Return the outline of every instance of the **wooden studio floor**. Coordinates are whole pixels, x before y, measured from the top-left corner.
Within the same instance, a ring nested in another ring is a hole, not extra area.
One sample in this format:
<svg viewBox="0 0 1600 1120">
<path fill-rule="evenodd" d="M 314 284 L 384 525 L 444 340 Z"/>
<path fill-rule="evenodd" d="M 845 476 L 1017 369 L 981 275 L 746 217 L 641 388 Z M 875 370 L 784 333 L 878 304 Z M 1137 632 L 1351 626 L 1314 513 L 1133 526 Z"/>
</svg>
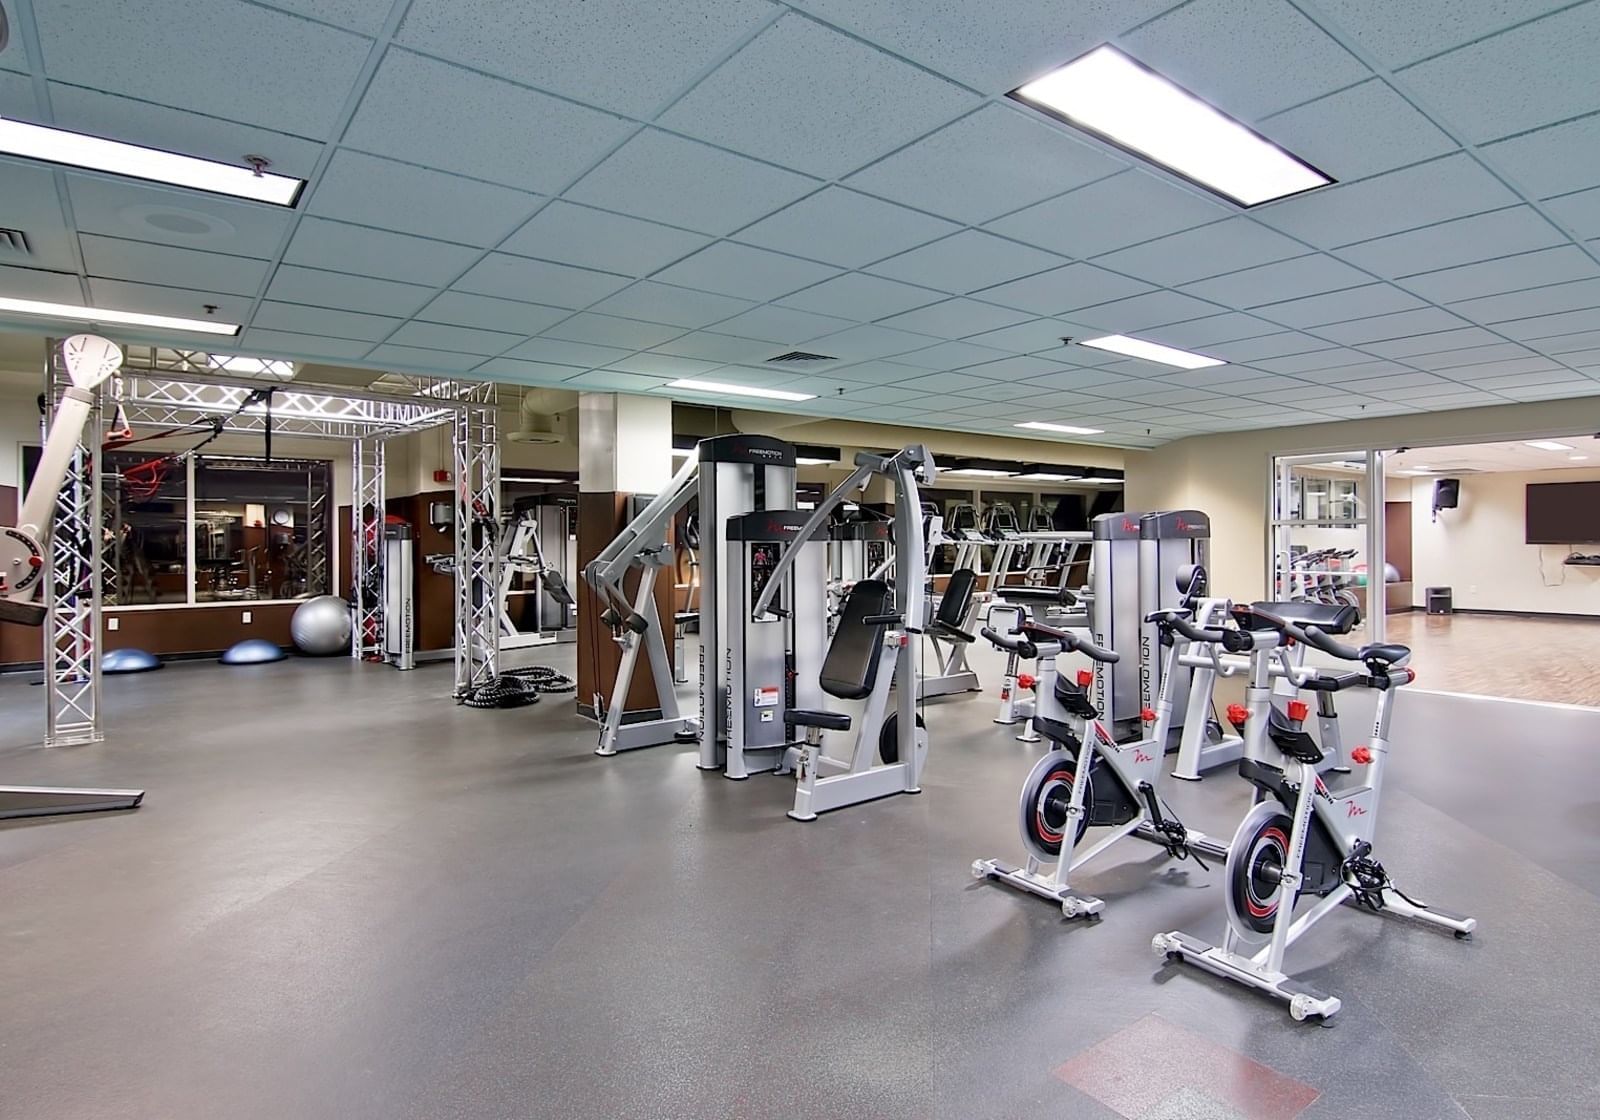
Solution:
<svg viewBox="0 0 1600 1120">
<path fill-rule="evenodd" d="M 1388 616 L 1387 639 L 1413 647 L 1413 663 L 1419 674 L 1417 685 L 1424 689 L 1600 707 L 1600 620 L 1517 616 L 1452 614 L 1438 617 L 1416 611 Z"/>
</svg>

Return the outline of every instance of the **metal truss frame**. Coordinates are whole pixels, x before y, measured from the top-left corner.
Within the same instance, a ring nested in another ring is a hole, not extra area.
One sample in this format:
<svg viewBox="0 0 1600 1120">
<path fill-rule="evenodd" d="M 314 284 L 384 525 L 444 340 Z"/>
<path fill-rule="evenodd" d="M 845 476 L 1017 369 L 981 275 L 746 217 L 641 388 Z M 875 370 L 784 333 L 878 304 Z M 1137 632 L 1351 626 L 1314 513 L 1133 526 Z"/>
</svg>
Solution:
<svg viewBox="0 0 1600 1120">
<path fill-rule="evenodd" d="M 500 591 L 502 554 L 498 544 L 500 479 L 494 389 L 493 385 L 458 385 L 458 394 L 467 406 L 457 413 L 454 438 L 456 594 L 455 616 L 455 690 L 458 697 L 493 681 L 498 676 Z"/>
<path fill-rule="evenodd" d="M 352 598 L 355 616 L 351 640 L 351 656 L 356 659 L 381 662 L 385 660 L 385 609 L 387 585 L 384 569 L 384 528 L 386 513 L 385 471 L 385 441 L 374 435 L 352 443 Z"/>
</svg>

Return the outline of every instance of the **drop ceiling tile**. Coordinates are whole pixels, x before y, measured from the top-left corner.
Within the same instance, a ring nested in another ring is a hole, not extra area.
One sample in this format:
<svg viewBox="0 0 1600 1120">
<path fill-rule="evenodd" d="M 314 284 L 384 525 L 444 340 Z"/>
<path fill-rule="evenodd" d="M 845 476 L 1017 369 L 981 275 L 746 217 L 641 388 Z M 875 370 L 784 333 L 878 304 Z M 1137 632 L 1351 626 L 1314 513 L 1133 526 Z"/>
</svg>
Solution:
<svg viewBox="0 0 1600 1120">
<path fill-rule="evenodd" d="M 1396 396 L 1399 391 L 1419 389 L 1436 389 L 1443 386 L 1446 391 L 1453 391 L 1460 387 L 1456 382 L 1428 373 L 1409 372 L 1405 373 L 1394 373 L 1379 377 L 1361 378 L 1353 377 L 1340 387 L 1350 392 L 1381 397 Z"/>
<path fill-rule="evenodd" d="M 1218 276 L 1185 285 L 1183 291 L 1228 306 L 1250 308 L 1273 302 L 1363 285 L 1372 282 L 1370 275 L 1326 254 L 1315 253 Z"/>
<path fill-rule="evenodd" d="M 1149 337 L 1169 345 L 1180 347 L 1211 346 L 1230 341 L 1255 339 L 1263 336 L 1281 333 L 1281 328 L 1253 316 L 1237 312 L 1225 312 L 1173 323 L 1151 331 Z"/>
<path fill-rule="evenodd" d="M 608 370 L 596 370 L 578 374 L 565 380 L 564 385 L 582 389 L 595 390 L 618 390 L 637 393 L 652 391 L 661 387 L 662 383 L 661 379 L 655 377 Z"/>
<path fill-rule="evenodd" d="M 1407 337 L 1375 341 L 1364 345 L 1364 349 L 1391 358 L 1408 360 L 1413 356 L 1436 354 L 1446 351 L 1461 351 L 1472 352 L 1481 347 L 1499 343 L 1500 339 L 1491 332 L 1475 325 L 1431 333 L 1425 333 Z"/>
<path fill-rule="evenodd" d="M 856 392 L 855 386 L 864 385 L 879 386 L 904 382 L 915 377 L 920 372 L 917 367 L 906 365 L 898 357 L 894 362 L 880 359 L 857 363 L 828 370 L 826 376 L 841 383 L 847 390 L 847 394 Z"/>
<path fill-rule="evenodd" d="M 749 301 L 647 281 L 638 281 L 626 289 L 595 304 L 591 310 L 605 314 L 687 328 L 703 327 L 749 310 L 754 305 Z"/>
<path fill-rule="evenodd" d="M 1503 207 L 1519 201 L 1509 189 L 1465 154 L 1457 154 L 1356 182 L 1340 184 L 1283 201 L 1261 211 L 1259 220 L 1320 247 L 1342 246 Z"/>
<path fill-rule="evenodd" d="M 814 349 L 839 358 L 861 361 L 892 356 L 923 349 L 929 340 L 926 336 L 870 325 L 862 325 L 815 340 Z"/>
<path fill-rule="evenodd" d="M 435 291 L 431 288 L 290 265 L 281 265 L 274 273 L 265 297 L 278 301 L 408 318 L 429 302 Z"/>
<path fill-rule="evenodd" d="M 268 263 L 256 259 L 163 246 L 82 233 L 79 238 L 88 275 L 143 282 L 157 276 L 172 286 L 228 294 L 253 296 L 259 291 L 267 275 Z"/>
<path fill-rule="evenodd" d="M 499 246 L 502 251 L 634 276 L 644 276 L 709 244 L 705 236 L 622 215 L 557 201 L 544 208 Z"/>
<path fill-rule="evenodd" d="M 564 194 L 570 200 L 712 234 L 726 235 L 796 200 L 816 188 L 816 180 L 648 128 L 636 135 Z"/>
<path fill-rule="evenodd" d="M 641 5 L 630 0 L 585 0 L 581 3 L 504 4 L 491 0 L 414 0 L 396 36 L 399 42 L 504 77 L 642 119 L 651 118 L 722 56 L 780 10 L 763 0 L 677 0 L 664 4 Z"/>
<path fill-rule="evenodd" d="M 1326 349 L 1276 357 L 1256 359 L 1249 363 L 1251 368 L 1262 370 L 1277 374 L 1295 374 L 1306 371 L 1327 369 L 1363 363 L 1372 360 L 1369 355 L 1348 348 L 1335 347 Z"/>
<path fill-rule="evenodd" d="M 1339 257 L 1379 275 L 1390 278 L 1497 258 L 1563 243 L 1568 240 L 1529 206 L 1517 206 L 1343 247 L 1337 252 Z"/>
<path fill-rule="evenodd" d="M 1009 327 L 972 336 L 964 341 L 971 344 L 1016 353 L 1026 354 L 1063 349 L 1062 338 L 1084 338 L 1084 329 L 1082 325 L 1055 318 L 1040 318 Z M 1095 364 L 1092 351 L 1077 351 L 1073 359 L 1075 365 Z"/>
<path fill-rule="evenodd" d="M 768 303 L 716 324 L 719 331 L 726 331 L 741 337 L 761 339 L 775 344 L 792 346 L 820 336 L 835 333 L 852 325 L 850 320 L 787 308 Z"/>
<path fill-rule="evenodd" d="M 1600 307 L 1600 279 L 1588 279 L 1451 303 L 1451 309 L 1479 322 L 1491 324 L 1501 321 Z"/>
<path fill-rule="evenodd" d="M 987 229 L 1072 257 L 1087 258 L 1225 218 L 1233 212 L 1219 202 L 1186 187 L 1176 185 L 1138 168 L 1133 168 L 990 222 Z"/>
<path fill-rule="evenodd" d="M 1600 384 L 1590 379 L 1587 386 L 1577 383 L 1554 385 L 1541 385 L 1522 388 L 1503 388 L 1498 391 L 1499 396 L 1521 401 L 1591 397 L 1600 393 Z"/>
<path fill-rule="evenodd" d="M 723 241 L 714 243 L 656 274 L 654 278 L 662 282 L 757 301 L 768 301 L 838 275 L 837 269 L 784 254 Z"/>
<path fill-rule="evenodd" d="M 641 353 L 610 363 L 608 369 L 663 379 L 696 378 L 722 366 L 723 362 L 678 357 L 655 353 Z"/>
<path fill-rule="evenodd" d="M 973 291 L 1060 266 L 1065 262 L 1058 256 L 980 231 L 970 229 L 870 266 L 869 271 L 875 274 L 959 294 Z"/>
<path fill-rule="evenodd" d="M 212 317 L 221 322 L 249 325 L 251 297 L 230 295 L 151 284 L 96 278 L 90 278 L 89 287 L 92 305 L 139 312 L 202 319 Z M 215 313 L 206 312 L 207 304 L 216 307 Z M 79 303 L 78 297 L 60 302 Z M 254 323 L 260 324 L 259 312 Z"/>
<path fill-rule="evenodd" d="M 454 285 L 457 289 L 471 293 L 544 304 L 548 306 L 580 308 L 619 290 L 629 283 L 626 278 L 595 271 L 492 252 L 469 270 Z"/>
<path fill-rule="evenodd" d="M 1316 333 L 1333 341 L 1348 345 L 1363 345 L 1376 341 L 1404 338 L 1468 326 L 1464 319 L 1439 308 L 1425 307 L 1396 313 L 1365 318 L 1319 327 Z"/>
<path fill-rule="evenodd" d="M 898 387 L 890 383 L 889 385 L 868 385 L 847 389 L 846 398 L 867 404 L 894 405 L 926 401 L 926 394 L 916 387 Z"/>
<path fill-rule="evenodd" d="M 1116 392 L 1137 381 L 1126 374 L 1109 372 L 1096 369 L 1064 369 L 1023 382 L 1017 387 L 1032 387 L 1051 392 L 1072 392 L 1082 390 L 1090 390 L 1109 393 Z M 1078 401 L 1073 405 L 1087 407 L 1086 402 Z M 1094 407 L 1099 408 L 1105 402 L 1096 402 Z"/>
<path fill-rule="evenodd" d="M 1537 355 L 1529 348 L 1516 343 L 1489 343 L 1444 351 L 1405 355 L 1401 357 L 1406 364 L 1422 370 L 1447 372 L 1451 376 L 1458 376 L 1457 369 L 1487 362 L 1516 360 Z M 1381 347 L 1394 344 L 1371 344 L 1368 349 L 1379 352 Z M 1484 335 L 1491 340 L 1495 337 L 1484 330 Z M 1445 332 L 1450 335 L 1464 332 Z M 1408 341 L 1420 342 L 1422 339 Z"/>
<path fill-rule="evenodd" d="M 1443 131 L 1382 80 L 1373 79 L 1266 118 L 1259 126 L 1272 140 L 1304 160 L 1343 181 L 1359 179 L 1455 151 L 1457 146 Z"/>
<path fill-rule="evenodd" d="M 1096 258 L 1096 264 L 1158 284 L 1172 286 L 1304 254 L 1307 249 L 1284 235 L 1241 216 L 1161 238 Z"/>
<path fill-rule="evenodd" d="M 143 0 L 139 4 L 107 5 L 91 0 L 54 0 L 34 11 L 47 71 L 52 80 L 172 106 L 201 109 L 212 116 L 256 124 L 307 137 L 325 138 L 337 121 L 371 46 L 369 39 L 243 2 L 207 6 L 201 19 L 189 0 Z"/>
<path fill-rule="evenodd" d="M 1033 318 L 1030 314 L 1016 311 L 969 299 L 957 298 L 934 304 L 885 319 L 880 325 L 912 331 L 952 340 L 1025 322 Z"/>
<path fill-rule="evenodd" d="M 1496 333 L 1517 341 L 1531 342 L 1555 336 L 1600 330 L 1600 311 L 1593 308 L 1496 323 L 1495 328 Z"/>
<path fill-rule="evenodd" d="M 1532 348 L 1542 353 L 1559 355 L 1575 351 L 1600 348 L 1600 330 L 1592 330 L 1541 338 Z"/>
<path fill-rule="evenodd" d="M 1402 70 L 1399 80 L 1427 103 L 1438 107 L 1472 142 L 1481 143 L 1595 111 L 1593 90 L 1587 82 L 1566 80 L 1566 76 L 1585 73 L 1592 67 L 1592 45 L 1600 39 L 1600 9 L 1591 4 L 1579 4 Z"/>
<path fill-rule="evenodd" d="M 1063 369 L 1066 363 L 1033 356 L 1015 355 L 979 364 L 968 365 L 962 368 L 962 372 L 994 382 L 1011 382 L 1038 378 Z"/>
<path fill-rule="evenodd" d="M 588 369 L 611 365 L 631 356 L 632 350 L 548 337 L 540 337 L 531 339 L 507 351 L 505 357 Z"/>
<path fill-rule="evenodd" d="M 939 301 L 943 298 L 942 293 L 889 280 L 857 273 L 843 275 L 787 297 L 780 301 L 786 306 L 860 321 L 883 318 Z"/>
<path fill-rule="evenodd" d="M 382 344 L 373 348 L 365 360 L 370 364 L 378 364 L 394 368 L 411 369 L 429 373 L 446 373 L 463 372 L 471 369 L 480 362 L 481 357 L 477 355 L 392 344 Z"/>
<path fill-rule="evenodd" d="M 1339 43 L 1291 5 L 1271 0 L 1197 0 L 1180 6 L 1120 37 L 1119 45 L 1144 64 L 1234 116 L 1250 121 L 1366 79 L 1371 72 Z"/>
<path fill-rule="evenodd" d="M 932 394 L 950 394 L 957 393 L 963 389 L 978 389 L 993 393 L 995 383 L 960 372 L 948 372 L 934 373 L 920 372 L 906 383 L 921 393 L 925 398 Z"/>
<path fill-rule="evenodd" d="M 509 333 L 418 321 L 404 323 L 387 340 L 400 345 L 486 356 L 498 355 L 521 341 L 521 336 Z"/>
<path fill-rule="evenodd" d="M 388 337 L 401 323 L 402 319 L 269 301 L 264 301 L 259 307 L 250 325 L 254 327 L 317 335 L 324 334 L 338 338 L 378 342 Z"/>
<path fill-rule="evenodd" d="M 1126 164 L 1072 137 L 1061 127 L 1008 105 L 992 104 L 886 158 L 849 178 L 849 186 L 970 224 L 979 224 L 1125 168 Z"/>
<path fill-rule="evenodd" d="M 759 362 L 772 355 L 772 343 L 696 330 L 653 348 L 654 351 L 669 355 L 713 361 L 720 363 Z"/>
<path fill-rule="evenodd" d="M 1056 315 L 1075 308 L 1099 304 L 1149 291 L 1153 285 L 1080 262 L 984 290 L 978 297 L 985 301 L 1041 315 Z"/>
<path fill-rule="evenodd" d="M 1329 17 L 1340 33 L 1349 36 L 1385 65 L 1400 66 L 1492 34 L 1520 22 L 1568 4 L 1571 0 L 1515 0 L 1511 2 L 1461 2 L 1457 0 L 1413 0 L 1399 5 L 1390 0 L 1320 0 L 1319 9 Z"/>
<path fill-rule="evenodd" d="M 0 295 L 77 306 L 83 305 L 84 301 L 79 278 L 74 274 L 22 268 L 0 265 Z M 95 305 L 124 309 L 123 305 L 107 301 L 102 302 L 97 296 Z"/>
<path fill-rule="evenodd" d="M 68 191 L 78 231 L 194 249 L 267 259 L 276 257 L 292 217 L 286 210 L 200 195 L 194 192 L 137 185 L 67 172 Z"/>
<path fill-rule="evenodd" d="M 921 368 L 936 370 L 948 370 L 1000 359 L 1008 356 L 1006 351 L 992 348 L 972 345 L 968 343 L 951 341 L 937 344 L 920 350 L 903 353 L 896 357 L 897 362 Z M 892 321 L 886 319 L 885 324 L 892 325 Z"/>
<path fill-rule="evenodd" d="M 631 352 L 660 344 L 685 332 L 681 326 L 616 317 L 612 315 L 582 312 L 543 332 L 549 337 L 613 348 Z M 616 354 L 604 361 L 597 361 L 593 364 L 605 364 L 625 355 Z M 562 361 L 566 360 L 550 358 L 541 360 Z M 531 354 L 518 354 L 524 357 L 535 357 Z"/>
<path fill-rule="evenodd" d="M 343 143 L 360 150 L 542 194 L 554 194 L 628 135 L 634 126 L 620 118 L 393 47 L 386 54 L 344 136 Z"/>
<path fill-rule="evenodd" d="M 244 353 L 271 358 L 358 359 L 364 357 L 371 348 L 372 343 L 365 341 L 347 340 L 262 329 L 252 327 L 242 333 L 238 346 Z"/>
<path fill-rule="evenodd" d="M 78 267 L 72 235 L 68 230 L 56 192 L 53 172 L 47 168 L 0 162 L 0 224 L 23 232 L 28 241 L 30 266 L 37 268 L 76 272 Z"/>
<path fill-rule="evenodd" d="M 1292 331 L 1282 331 L 1278 333 L 1236 341 L 1208 345 L 1210 355 L 1237 363 L 1248 363 L 1260 360 L 1301 354 L 1329 348 L 1327 342 L 1304 333 Z M 1160 332 L 1163 342 L 1167 340 L 1164 331 Z"/>
<path fill-rule="evenodd" d="M 1157 326 L 1213 316 L 1221 309 L 1216 305 L 1176 291 L 1159 290 L 1140 295 L 1073 311 L 1074 318 L 1099 327 L 1110 333 L 1138 333 Z"/>
<path fill-rule="evenodd" d="M 948 221 L 836 186 L 830 186 L 738 232 L 739 241 L 849 268 L 858 267 L 957 231 L 959 227 Z"/>
<path fill-rule="evenodd" d="M 541 200 L 539 196 L 341 148 L 313 189 L 306 207 L 308 213 L 358 224 L 480 247 L 494 246 L 531 213 Z"/>
<path fill-rule="evenodd" d="M 975 94 L 793 12 L 775 22 L 671 106 L 657 121 L 664 127 L 774 163 L 828 179 L 839 178 L 959 116 L 981 103 Z"/>
<path fill-rule="evenodd" d="M 446 285 L 479 256 L 478 251 L 468 247 L 316 218 L 307 217 L 302 219 L 283 258 L 285 262 L 363 275 L 391 278 L 432 285 Z"/>
<path fill-rule="evenodd" d="M 1503 382 L 1507 379 L 1549 374 L 1557 374 L 1563 379 L 1571 376 L 1565 365 L 1582 365 L 1582 361 L 1568 361 L 1569 356 L 1563 356 L 1563 363 L 1537 355 L 1513 359 L 1473 364 L 1469 366 L 1453 368 L 1445 371 L 1450 379 L 1483 387 L 1487 381 Z"/>
<path fill-rule="evenodd" d="M 261 155 L 271 161 L 271 172 L 302 178 L 310 178 L 324 147 L 314 140 L 218 118 L 53 81 L 49 87 L 52 122 L 54 126 L 242 167 L 244 155 Z"/>
<path fill-rule="evenodd" d="M 12 51 L 0 56 L 0 115 L 26 120 L 37 119 L 37 112 L 31 80 L 26 75 L 5 70 L 5 59 L 16 55 L 20 58 L 20 52 Z"/>
<path fill-rule="evenodd" d="M 550 385 L 564 382 L 568 379 L 587 372 L 580 367 L 500 357 L 487 360 L 472 368 L 474 373 L 501 381 L 534 385 Z M 653 387 L 659 382 L 652 381 L 648 387 Z"/>
<path fill-rule="evenodd" d="M 1570 245 L 1403 278 L 1399 284 L 1425 298 L 1438 303 L 1452 302 L 1586 278 L 1600 277 L 1600 265 L 1576 247 Z"/>
<path fill-rule="evenodd" d="M 1269 404 L 1283 406 L 1306 404 L 1319 406 L 1331 401 L 1329 390 L 1321 386 L 1307 386 L 1292 388 L 1254 392 L 1249 395 L 1257 401 Z"/>
<path fill-rule="evenodd" d="M 1600 183 L 1600 114 L 1548 127 L 1484 146 L 1479 152 L 1536 200 L 1588 188 Z"/>
<path fill-rule="evenodd" d="M 525 336 L 534 334 L 562 320 L 571 314 L 571 310 L 548 307 L 456 291 L 444 291 L 415 316 L 427 321 L 448 323 L 491 330 L 501 330 Z"/>
<path fill-rule="evenodd" d="M 1264 318 L 1292 327 L 1311 327 L 1321 324 L 1340 322 L 1419 307 L 1424 302 L 1389 284 L 1371 284 L 1364 286 L 1272 304 L 1258 309 L 1257 313 Z"/>
<path fill-rule="evenodd" d="M 1552 217 L 1581 239 L 1600 237 L 1600 187 L 1549 200 L 1544 204 Z"/>
</svg>

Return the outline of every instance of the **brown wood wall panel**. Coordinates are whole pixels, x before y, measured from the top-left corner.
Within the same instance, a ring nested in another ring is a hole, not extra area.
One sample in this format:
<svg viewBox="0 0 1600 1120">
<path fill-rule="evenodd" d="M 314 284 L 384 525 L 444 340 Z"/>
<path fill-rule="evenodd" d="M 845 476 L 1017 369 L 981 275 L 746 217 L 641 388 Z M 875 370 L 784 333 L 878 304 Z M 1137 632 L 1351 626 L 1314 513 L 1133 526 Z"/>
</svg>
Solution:
<svg viewBox="0 0 1600 1120">
<path fill-rule="evenodd" d="M 428 521 L 429 506 L 434 502 L 452 503 L 455 497 L 451 491 L 436 491 L 389 500 L 387 504 L 389 513 L 406 519 L 417 532 L 413 585 L 416 625 L 416 648 L 420 651 L 450 649 L 454 647 L 454 577 L 434 570 L 423 558 L 431 554 L 453 553 L 455 548 L 453 533 L 437 531 Z"/>
<path fill-rule="evenodd" d="M 258 637 L 282 646 L 290 646 L 290 620 L 298 604 L 286 603 L 281 604 L 235 602 L 219 605 L 103 612 L 105 619 L 118 618 L 119 630 L 104 632 L 104 649 L 137 648 L 160 655 L 221 652 L 240 640 Z M 253 622 L 246 624 L 241 619 L 244 611 L 251 612 Z"/>
<path fill-rule="evenodd" d="M 577 649 L 577 698 L 581 711 L 590 711 L 595 693 L 610 697 L 622 654 L 599 615 L 604 607 L 586 581 L 579 577 L 576 581 L 578 630 Z M 579 493 L 578 502 L 577 556 L 579 572 L 609 544 L 626 524 L 627 494 L 613 493 Z M 625 710 L 645 712 L 658 710 L 659 704 L 650 672 L 642 664 L 631 685 Z M 658 577 L 655 594 L 657 609 L 663 619 L 673 619 L 673 584 L 670 568 Z M 635 571 L 624 584 L 630 595 L 637 589 L 638 575 Z M 674 651 L 670 631 L 665 636 L 669 661 Z"/>
<path fill-rule="evenodd" d="M 1413 511 L 1411 502 L 1389 501 L 1385 503 L 1385 549 L 1387 562 L 1395 565 L 1399 570 L 1402 581 L 1410 581 L 1413 577 Z"/>
</svg>

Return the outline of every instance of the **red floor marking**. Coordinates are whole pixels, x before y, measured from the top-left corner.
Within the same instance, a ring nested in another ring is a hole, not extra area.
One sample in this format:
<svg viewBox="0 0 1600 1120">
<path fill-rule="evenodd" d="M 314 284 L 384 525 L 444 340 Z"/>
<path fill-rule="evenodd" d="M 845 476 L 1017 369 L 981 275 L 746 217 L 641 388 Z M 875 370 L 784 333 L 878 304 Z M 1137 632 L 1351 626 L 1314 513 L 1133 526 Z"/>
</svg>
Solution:
<svg viewBox="0 0 1600 1120">
<path fill-rule="evenodd" d="M 1286 1076 L 1234 1050 L 1150 1014 L 1064 1062 L 1053 1071 L 1054 1076 L 1131 1120 L 1135 1119 L 1183 1088 L 1193 1088 L 1229 1106 L 1250 1120 L 1292 1120 L 1321 1095 L 1315 1088 Z"/>
</svg>

